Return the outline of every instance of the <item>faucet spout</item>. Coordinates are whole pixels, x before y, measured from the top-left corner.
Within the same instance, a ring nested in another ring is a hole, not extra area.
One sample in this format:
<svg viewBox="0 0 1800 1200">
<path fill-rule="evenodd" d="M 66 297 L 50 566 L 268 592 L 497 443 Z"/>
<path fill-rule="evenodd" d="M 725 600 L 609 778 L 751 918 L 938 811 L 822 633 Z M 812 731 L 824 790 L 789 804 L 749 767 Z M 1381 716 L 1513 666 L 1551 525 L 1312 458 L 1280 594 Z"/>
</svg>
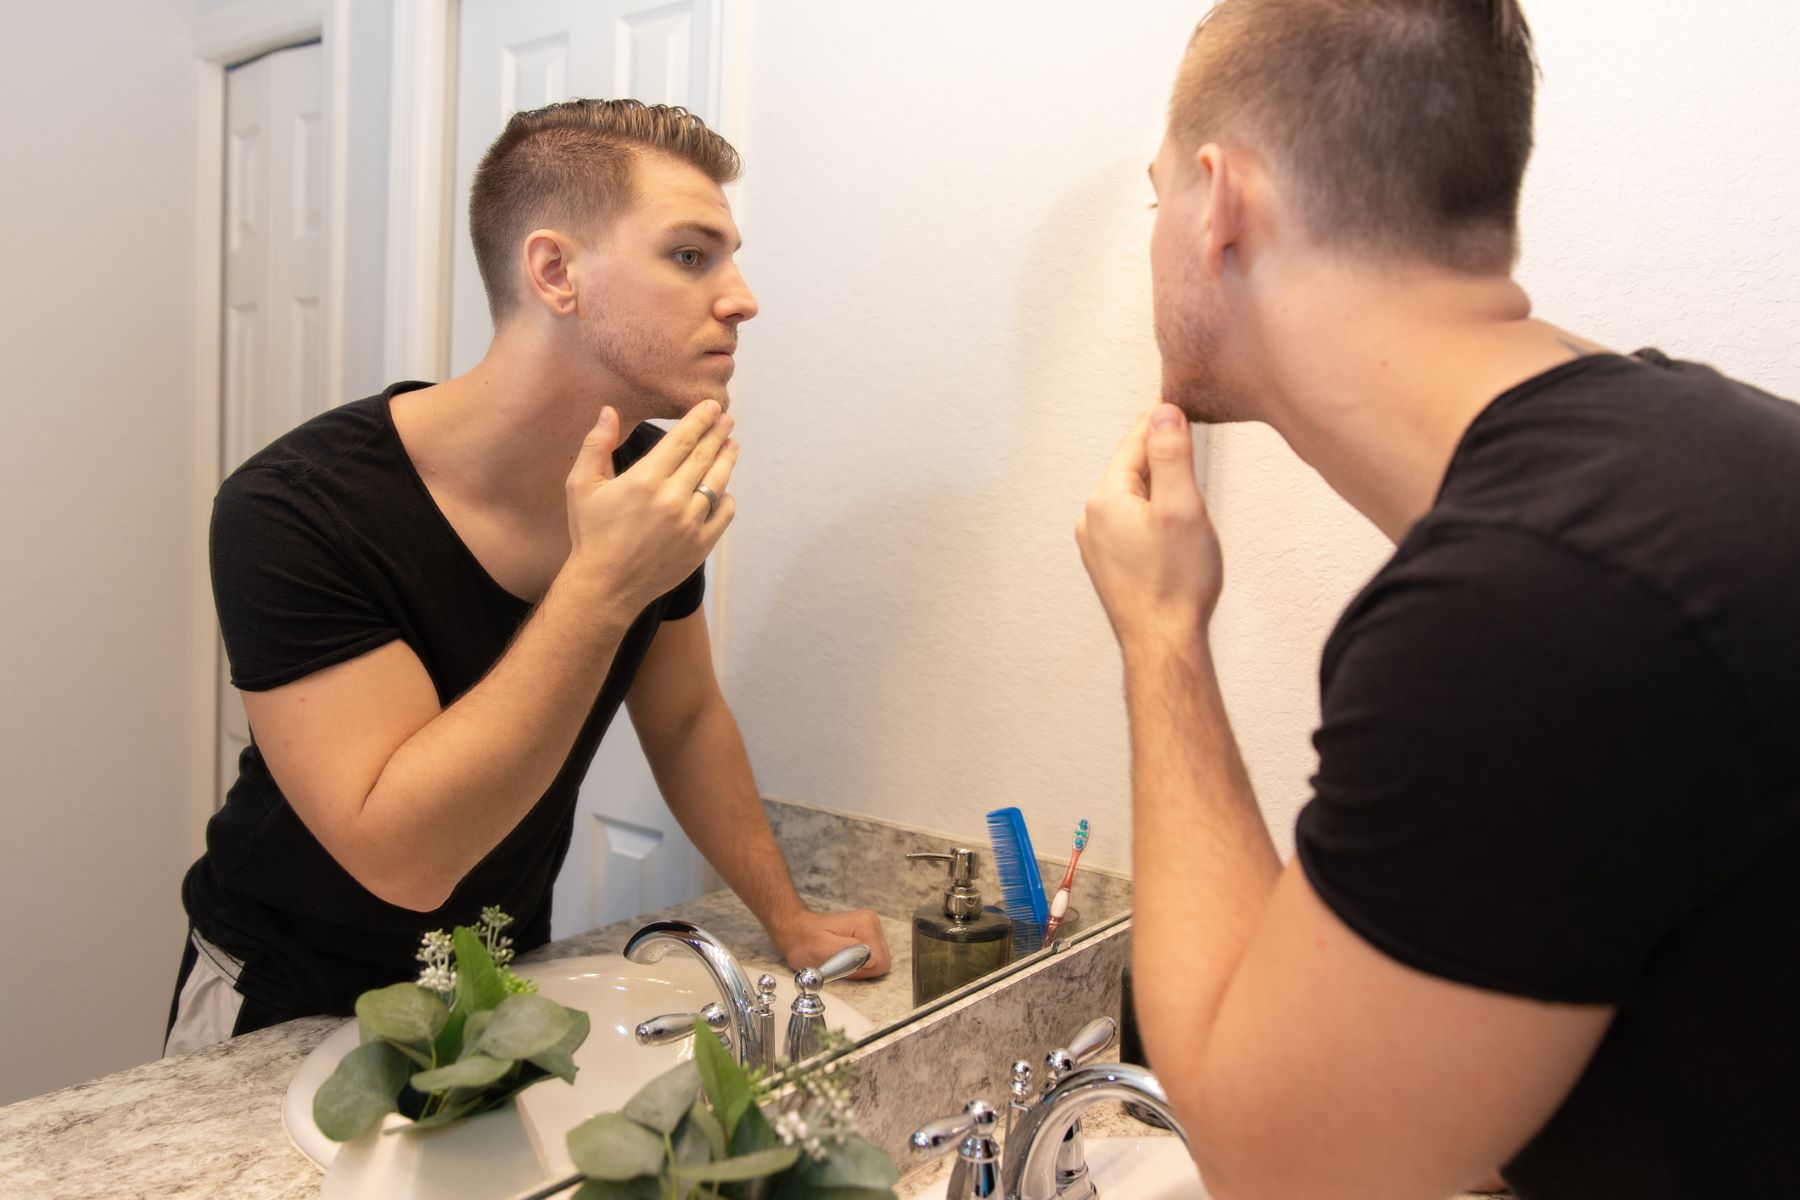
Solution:
<svg viewBox="0 0 1800 1200">
<path fill-rule="evenodd" d="M 769 1048 L 762 1023 L 755 1019 L 756 995 L 745 971 L 714 937 L 696 925 L 680 920 L 659 920 L 645 925 L 632 935 L 624 949 L 624 958 L 635 963 L 649 964 L 659 961 L 674 947 L 685 947 L 705 965 L 731 1018 L 733 1051 L 739 1063 L 750 1068 L 767 1065 Z"/>
<path fill-rule="evenodd" d="M 1025 1113 L 1006 1152 L 1003 1173 L 1003 1193 L 1007 1200 L 1056 1200 L 1058 1185 L 1056 1175 L 1058 1151 L 1071 1127 L 1089 1106 L 1105 1100 L 1131 1101 L 1144 1105 L 1162 1118 L 1187 1146 L 1187 1136 L 1170 1109 L 1165 1091 L 1152 1073 L 1139 1066 L 1113 1063 L 1084 1066 L 1070 1072 Z"/>
</svg>

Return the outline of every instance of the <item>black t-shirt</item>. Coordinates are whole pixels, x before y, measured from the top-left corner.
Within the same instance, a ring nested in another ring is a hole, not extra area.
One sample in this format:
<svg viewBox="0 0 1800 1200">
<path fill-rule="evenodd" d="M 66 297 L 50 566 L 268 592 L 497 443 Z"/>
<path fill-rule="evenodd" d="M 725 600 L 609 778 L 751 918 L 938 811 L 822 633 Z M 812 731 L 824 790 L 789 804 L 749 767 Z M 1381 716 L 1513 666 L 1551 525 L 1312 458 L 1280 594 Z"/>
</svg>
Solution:
<svg viewBox="0 0 1800 1200">
<path fill-rule="evenodd" d="M 1349 926 L 1395 960 L 1445 979 L 1540 1000 L 1617 1005 L 1617 1016 L 1573 1092 L 1503 1172 L 1525 1200 L 1769 1196 L 1800 1190 L 1800 1031 L 1792 1008 L 1800 992 L 1800 408 L 1694 365 L 1646 352 L 1577 359 L 1497 398 L 1465 433 L 1434 505 L 1345 612 L 1324 650 L 1317 792 L 1298 820 L 1298 856 L 1314 889 Z"/>
<path fill-rule="evenodd" d="M 389 399 L 427 384 L 403 383 L 310 420 L 251 458 L 224 482 L 215 502 L 211 538 L 213 585 L 234 686 L 247 691 L 269 690 L 401 639 L 418 655 L 446 708 L 483 677 L 508 646 L 533 607 L 496 583 L 450 526 L 411 463 L 392 422 Z M 570 843 L 578 788 L 602 736 L 619 708 L 660 622 L 690 616 L 701 604 L 705 579 L 701 569 L 650 605 L 628 629 L 586 722 L 554 782 L 516 827 L 462 880 L 442 907 L 428 914 L 390 905 L 364 889 L 315 839 L 283 796 L 254 741 L 240 756 L 239 777 L 207 829 L 207 849 L 183 881 L 184 904 L 198 933 L 245 961 L 238 985 L 244 994 L 287 1013 L 349 1013 L 360 991 L 414 976 L 421 932 L 475 921 L 484 905 L 499 905 L 519 923 L 511 933 L 521 951 L 548 941 L 552 885 Z M 614 453 L 617 470 L 636 462 L 663 434 L 642 424 Z"/>
</svg>

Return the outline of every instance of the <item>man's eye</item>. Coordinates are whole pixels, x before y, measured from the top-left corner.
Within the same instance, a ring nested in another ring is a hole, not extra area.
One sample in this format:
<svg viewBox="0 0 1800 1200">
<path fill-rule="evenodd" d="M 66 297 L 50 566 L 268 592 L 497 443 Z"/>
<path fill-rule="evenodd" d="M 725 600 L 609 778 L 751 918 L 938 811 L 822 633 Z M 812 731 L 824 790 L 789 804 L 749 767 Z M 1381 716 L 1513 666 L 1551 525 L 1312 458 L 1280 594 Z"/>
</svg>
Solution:
<svg viewBox="0 0 1800 1200">
<path fill-rule="evenodd" d="M 696 249 L 689 248 L 677 251 L 674 256 L 676 261 L 682 265 L 691 267 L 701 265 L 703 261 L 703 253 Z"/>
</svg>

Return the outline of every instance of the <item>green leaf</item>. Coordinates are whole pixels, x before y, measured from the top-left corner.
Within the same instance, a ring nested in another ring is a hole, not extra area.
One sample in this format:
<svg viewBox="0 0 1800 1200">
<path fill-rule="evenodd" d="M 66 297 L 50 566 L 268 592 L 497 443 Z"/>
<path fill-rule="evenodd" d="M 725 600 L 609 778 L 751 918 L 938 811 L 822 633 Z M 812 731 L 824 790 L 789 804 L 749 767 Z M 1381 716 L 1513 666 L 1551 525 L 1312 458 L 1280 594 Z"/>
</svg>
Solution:
<svg viewBox="0 0 1800 1200">
<path fill-rule="evenodd" d="M 571 1200 L 664 1200 L 659 1178 L 655 1176 L 641 1176 L 621 1181 L 589 1179 L 572 1195 Z"/>
<path fill-rule="evenodd" d="M 828 1145 L 826 1159 L 809 1161 L 797 1174 L 800 1180 L 817 1189 L 838 1189 L 871 1190 L 881 1193 L 891 1189 L 899 1177 L 899 1171 L 890 1156 L 864 1138 L 851 1135 L 840 1144 Z"/>
<path fill-rule="evenodd" d="M 494 1010 L 494 1014 L 474 1043 L 477 1051 L 492 1057 L 514 1060 L 531 1058 L 558 1046 L 574 1024 L 568 1010 L 554 1001 L 540 995 L 513 995 L 505 998 Z"/>
<path fill-rule="evenodd" d="M 590 1019 L 585 1012 L 571 1008 L 564 1008 L 571 1020 L 570 1029 L 560 1042 L 548 1050 L 530 1057 L 529 1061 L 551 1074 L 573 1085 L 578 1069 L 573 1058 L 574 1052 L 584 1043 L 590 1032 Z"/>
<path fill-rule="evenodd" d="M 314 1121 L 325 1136 L 336 1141 L 348 1141 L 377 1126 L 386 1114 L 397 1110 L 397 1095 L 411 1072 L 409 1060 L 386 1042 L 378 1041 L 360 1045 L 348 1053 L 314 1096 L 313 1107 Z"/>
<path fill-rule="evenodd" d="M 567 1136 L 567 1146 L 574 1166 L 591 1179 L 620 1181 L 643 1175 L 658 1175 L 664 1163 L 664 1143 L 661 1135 L 617 1113 L 606 1113 L 592 1118 L 571 1130 Z"/>
<path fill-rule="evenodd" d="M 752 1106 L 746 1110 L 729 1140 L 729 1148 L 732 1156 L 740 1156 L 754 1152 L 773 1148 L 781 1144 L 778 1136 L 762 1111 Z"/>
<path fill-rule="evenodd" d="M 713 1031 L 696 1017 L 694 1040 L 694 1061 L 699 1070 L 707 1095 L 728 1139 L 732 1138 L 745 1111 L 751 1106 L 752 1086 L 746 1073 L 736 1062 Z"/>
<path fill-rule="evenodd" d="M 405 1126 L 391 1132 L 420 1132 L 445 1125 L 496 1106 L 487 1103 L 483 1093 L 477 1090 L 459 1094 L 452 1092 L 450 1101 L 429 1116 L 422 1117 Z"/>
<path fill-rule="evenodd" d="M 376 1041 L 388 1045 L 397 1050 L 421 1068 L 430 1069 L 434 1064 L 433 1056 L 427 1051 L 408 1044 L 384 1038 L 371 1038 L 370 1041 Z"/>
<path fill-rule="evenodd" d="M 642 1086 L 620 1111 L 622 1115 L 660 1133 L 672 1133 L 693 1104 L 701 1088 L 700 1073 L 692 1061 L 680 1063 Z"/>
<path fill-rule="evenodd" d="M 499 1079 L 515 1066 L 513 1061 L 476 1054 L 443 1067 L 418 1073 L 412 1076 L 411 1085 L 420 1092 L 440 1092 L 454 1087 L 483 1088 Z"/>
<path fill-rule="evenodd" d="M 704 1097 L 696 1097 L 688 1113 L 687 1121 L 683 1128 L 696 1130 L 704 1136 L 711 1158 L 726 1158 L 726 1137 L 723 1127 L 707 1106 Z"/>
<path fill-rule="evenodd" d="M 480 936 L 467 926 L 456 926 L 452 934 L 457 974 L 456 1009 L 466 1014 L 496 1008 L 507 995 L 499 971 Z"/>
<path fill-rule="evenodd" d="M 682 1119 L 673 1136 L 673 1161 L 676 1166 L 687 1166 L 705 1163 L 723 1155 L 714 1155 L 708 1133 L 697 1124 L 690 1112 Z"/>
<path fill-rule="evenodd" d="M 493 1018 L 493 1010 L 480 1010 L 466 1014 L 466 1020 L 462 1027 L 462 1042 L 458 1058 L 469 1058 L 478 1053 L 475 1047 L 482 1033 Z M 453 1020 L 464 1017 L 462 1013 L 453 1013 Z"/>
<path fill-rule="evenodd" d="M 785 1146 L 755 1152 L 718 1161 L 690 1166 L 678 1166 L 670 1171 L 671 1178 L 685 1182 L 730 1182 L 765 1177 L 785 1170 L 796 1162 L 800 1153 L 798 1148 Z"/>
<path fill-rule="evenodd" d="M 365 1043 L 380 1038 L 429 1050 L 435 1037 L 448 1020 L 448 1009 L 435 994 L 412 983 L 401 983 L 361 993 L 355 1006 L 362 1038 Z"/>
</svg>

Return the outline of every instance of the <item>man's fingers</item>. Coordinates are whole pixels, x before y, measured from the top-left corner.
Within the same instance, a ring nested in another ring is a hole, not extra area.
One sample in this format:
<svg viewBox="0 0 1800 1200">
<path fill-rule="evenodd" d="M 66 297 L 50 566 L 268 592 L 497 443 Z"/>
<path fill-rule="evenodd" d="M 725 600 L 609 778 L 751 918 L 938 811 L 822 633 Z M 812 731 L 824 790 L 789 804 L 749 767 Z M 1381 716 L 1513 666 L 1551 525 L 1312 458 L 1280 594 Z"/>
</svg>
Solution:
<svg viewBox="0 0 1800 1200">
<path fill-rule="evenodd" d="M 1200 494 L 1193 464 L 1193 446 L 1189 424 L 1184 414 L 1173 405 L 1161 404 L 1150 415 L 1145 447 L 1148 460 L 1149 492 L 1153 506 L 1185 508 L 1199 502 Z"/>
<path fill-rule="evenodd" d="M 673 485 L 683 492 L 693 491 L 698 483 L 706 482 L 722 493 L 723 489 L 709 480 L 708 475 L 722 447 L 734 429 L 735 419 L 729 415 L 721 415 L 701 436 L 686 457 L 674 466 L 669 475 Z"/>
<path fill-rule="evenodd" d="M 708 524 L 720 522 L 722 527 L 716 532 L 723 533 L 723 525 L 728 525 L 735 510 L 735 502 L 728 493 L 728 485 L 738 457 L 739 445 L 734 438 L 724 442 L 699 482 L 711 490 L 717 501 L 711 501 L 697 486 L 694 490 L 694 503 L 706 511 L 703 521 Z"/>
<path fill-rule="evenodd" d="M 1146 476 L 1148 468 L 1146 438 L 1150 414 L 1146 413 L 1140 416 L 1119 444 L 1107 467 L 1103 480 L 1106 484 L 1139 496 L 1148 496 Z"/>
<path fill-rule="evenodd" d="M 585 437 L 569 477 L 572 483 L 578 481 L 606 480 L 614 477 L 613 454 L 619 443 L 619 420 L 617 412 L 610 405 L 602 408 L 596 423 Z"/>
<path fill-rule="evenodd" d="M 661 438 L 633 469 L 642 469 L 660 479 L 670 477 L 693 452 L 702 439 L 722 415 L 722 408 L 716 401 L 706 400 L 694 407 Z"/>
</svg>

